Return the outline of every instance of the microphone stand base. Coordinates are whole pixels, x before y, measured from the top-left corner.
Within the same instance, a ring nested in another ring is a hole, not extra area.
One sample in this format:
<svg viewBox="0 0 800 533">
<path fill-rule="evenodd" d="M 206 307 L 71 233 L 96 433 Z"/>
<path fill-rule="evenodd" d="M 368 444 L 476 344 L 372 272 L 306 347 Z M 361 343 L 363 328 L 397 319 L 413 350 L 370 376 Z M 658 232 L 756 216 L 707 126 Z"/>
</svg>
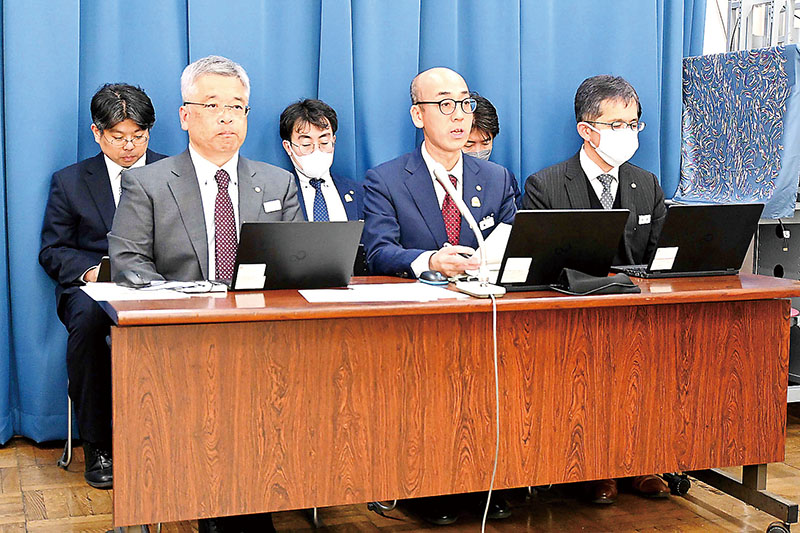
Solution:
<svg viewBox="0 0 800 533">
<path fill-rule="evenodd" d="M 506 289 L 501 286 L 485 283 L 478 281 L 456 281 L 454 284 L 456 290 L 478 298 L 488 298 L 491 296 L 501 297 L 506 293 Z"/>
</svg>

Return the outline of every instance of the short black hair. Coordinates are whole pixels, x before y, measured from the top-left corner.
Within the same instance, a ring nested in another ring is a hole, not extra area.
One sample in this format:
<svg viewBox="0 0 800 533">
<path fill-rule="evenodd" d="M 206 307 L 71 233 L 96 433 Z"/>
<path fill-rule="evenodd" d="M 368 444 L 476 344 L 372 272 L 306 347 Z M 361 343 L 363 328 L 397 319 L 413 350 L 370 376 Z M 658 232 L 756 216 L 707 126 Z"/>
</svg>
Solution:
<svg viewBox="0 0 800 533">
<path fill-rule="evenodd" d="M 480 130 L 490 135 L 493 140 L 498 135 L 500 130 L 498 117 L 496 109 L 490 101 L 476 92 L 473 92 L 469 95 L 476 100 L 477 104 L 473 114 L 472 130 Z"/>
<path fill-rule="evenodd" d="M 334 109 L 321 100 L 315 99 L 304 99 L 290 105 L 281 113 L 279 122 L 280 136 L 282 140 L 291 141 L 291 135 L 298 123 L 306 123 L 317 127 L 321 129 L 326 129 L 329 125 L 334 135 L 338 128 L 338 122 L 337 115 Z"/>
<path fill-rule="evenodd" d="M 144 130 L 151 130 L 156 120 L 154 107 L 149 97 L 140 87 L 122 83 L 104 84 L 93 96 L 91 102 L 91 114 L 94 125 L 101 131 L 115 126 L 126 119 L 130 119 L 140 128 Z"/>
<path fill-rule="evenodd" d="M 607 75 L 599 75 L 585 79 L 581 84 L 576 92 L 574 104 L 576 121 L 580 122 L 590 120 L 594 120 L 600 116 L 602 103 L 609 100 L 623 101 L 627 104 L 635 102 L 637 106 L 637 117 L 641 117 L 641 107 L 638 95 L 632 85 L 622 77 Z"/>
</svg>

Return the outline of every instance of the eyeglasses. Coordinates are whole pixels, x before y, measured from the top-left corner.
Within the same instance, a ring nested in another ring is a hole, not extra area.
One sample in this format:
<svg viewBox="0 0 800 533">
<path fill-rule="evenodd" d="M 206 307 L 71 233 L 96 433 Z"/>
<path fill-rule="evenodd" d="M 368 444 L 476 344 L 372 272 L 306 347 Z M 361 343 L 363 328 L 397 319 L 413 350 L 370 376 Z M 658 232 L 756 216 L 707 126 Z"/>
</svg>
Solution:
<svg viewBox="0 0 800 533">
<path fill-rule="evenodd" d="M 449 98 L 438 101 L 419 101 L 414 103 L 414 105 L 433 104 L 438 105 L 440 112 L 445 115 L 450 115 L 454 113 L 457 107 L 457 103 L 461 105 L 462 111 L 466 114 L 472 114 L 477 106 L 477 101 L 473 98 L 466 98 L 460 101 Z"/>
<path fill-rule="evenodd" d="M 321 140 L 316 143 L 312 142 L 297 144 L 290 141 L 290 144 L 298 148 L 298 155 L 304 156 L 312 154 L 316 147 L 322 152 L 329 153 L 333 152 L 335 143 L 331 140 Z"/>
<path fill-rule="evenodd" d="M 182 105 L 195 105 L 202 106 L 204 111 L 209 114 L 216 116 L 221 116 L 226 110 L 229 111 L 238 118 L 242 118 L 248 114 L 250 110 L 250 106 L 243 106 L 239 104 L 229 105 L 222 105 L 215 103 L 202 103 L 185 101 Z"/>
<path fill-rule="evenodd" d="M 633 121 L 629 123 L 622 121 L 616 121 L 609 123 L 605 122 L 593 121 L 582 121 L 591 124 L 597 124 L 608 125 L 612 131 L 616 131 L 621 130 L 628 128 L 635 132 L 640 132 L 645 129 L 646 123 L 642 121 Z"/>
<path fill-rule="evenodd" d="M 121 137 L 108 137 L 104 135 L 103 136 L 108 143 L 113 146 L 118 148 L 126 146 L 129 142 L 136 146 L 144 145 L 149 140 L 149 136 L 144 134 L 142 135 L 138 135 L 131 138 Z"/>
</svg>

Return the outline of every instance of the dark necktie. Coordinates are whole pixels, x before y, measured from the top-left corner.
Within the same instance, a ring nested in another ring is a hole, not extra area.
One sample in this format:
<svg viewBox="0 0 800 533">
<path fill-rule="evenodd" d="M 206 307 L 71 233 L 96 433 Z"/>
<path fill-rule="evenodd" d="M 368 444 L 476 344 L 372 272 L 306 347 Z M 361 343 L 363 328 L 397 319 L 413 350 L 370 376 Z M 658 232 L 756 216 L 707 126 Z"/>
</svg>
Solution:
<svg viewBox="0 0 800 533">
<path fill-rule="evenodd" d="M 600 181 L 603 186 L 603 190 L 600 199 L 601 204 L 604 209 L 608 210 L 612 208 L 614 199 L 611 194 L 611 183 L 613 179 L 613 176 L 609 174 L 602 174 L 598 176 L 598 180 Z"/>
<path fill-rule="evenodd" d="M 232 204 L 228 189 L 230 178 L 229 174 L 221 169 L 216 172 L 215 177 L 218 186 L 218 190 L 215 202 L 214 218 L 215 228 L 215 278 L 228 280 L 232 279 L 237 245 L 235 218 Z"/>
<path fill-rule="evenodd" d="M 453 245 L 459 244 L 459 238 L 461 223 L 461 215 L 455 202 L 450 195 L 446 192 L 442 206 L 442 214 L 445 226 L 448 242 Z M 454 175 L 449 175 L 450 180 L 455 189 L 457 186 L 457 179 Z"/>
<path fill-rule="evenodd" d="M 312 178 L 309 182 L 315 190 L 313 205 L 313 221 L 330 221 L 326 202 L 321 189 L 324 179 L 318 178 Z"/>
</svg>

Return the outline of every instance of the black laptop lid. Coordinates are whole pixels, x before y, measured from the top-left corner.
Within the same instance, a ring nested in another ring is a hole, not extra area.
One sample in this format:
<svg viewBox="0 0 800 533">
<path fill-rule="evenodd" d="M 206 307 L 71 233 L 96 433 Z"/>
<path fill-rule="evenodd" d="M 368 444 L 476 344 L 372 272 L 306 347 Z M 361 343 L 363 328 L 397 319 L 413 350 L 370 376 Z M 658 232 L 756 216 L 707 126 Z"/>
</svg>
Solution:
<svg viewBox="0 0 800 533">
<path fill-rule="evenodd" d="M 648 271 L 659 272 L 692 273 L 738 271 L 741 267 L 764 207 L 761 203 L 705 205 L 674 205 L 669 207 L 655 253 L 648 267 Z"/>
<path fill-rule="evenodd" d="M 517 212 L 496 282 L 508 288 L 548 286 L 555 283 L 562 269 L 566 267 L 595 276 L 607 276 L 614 256 L 618 249 L 629 213 L 628 209 L 602 210 L 525 210 Z"/>
<path fill-rule="evenodd" d="M 342 222 L 244 222 L 242 226 L 231 288 L 235 290 L 274 289 L 308 289 L 346 286 L 350 280 L 363 226 L 363 220 Z"/>
</svg>

